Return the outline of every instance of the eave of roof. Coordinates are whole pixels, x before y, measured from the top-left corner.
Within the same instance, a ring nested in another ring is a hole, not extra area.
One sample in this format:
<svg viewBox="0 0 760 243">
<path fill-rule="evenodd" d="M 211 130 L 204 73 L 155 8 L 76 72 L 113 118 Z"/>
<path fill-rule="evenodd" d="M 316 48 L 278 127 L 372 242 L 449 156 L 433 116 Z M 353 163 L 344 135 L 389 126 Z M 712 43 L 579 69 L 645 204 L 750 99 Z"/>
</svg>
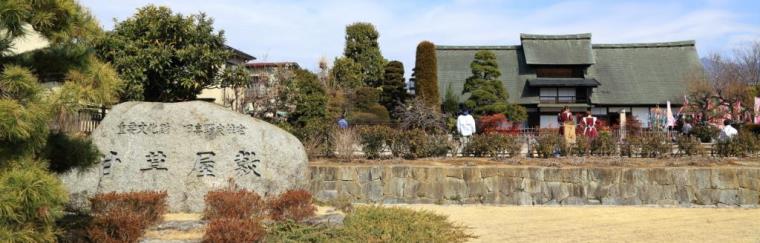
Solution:
<svg viewBox="0 0 760 243">
<path fill-rule="evenodd" d="M 299 67 L 298 63 L 294 62 L 252 62 L 245 64 L 248 67 L 254 68 L 271 67 L 293 67 L 297 68 Z"/>
<path fill-rule="evenodd" d="M 582 103 L 561 103 L 553 104 L 555 103 L 549 104 L 544 103 L 540 103 L 536 105 L 538 106 L 536 107 L 545 108 L 561 108 L 566 106 L 569 107 L 583 107 L 581 108 L 591 107 L 590 105 Z"/>
<path fill-rule="evenodd" d="M 234 54 L 239 56 L 246 60 L 255 60 L 257 59 L 253 56 L 235 48 L 228 45 L 225 46 L 230 50 L 233 51 Z"/>
<path fill-rule="evenodd" d="M 592 44 L 592 48 L 597 49 L 622 48 L 656 48 L 679 47 L 691 47 L 695 46 L 695 40 L 686 40 L 684 41 L 663 42 L 641 43 L 632 43 L 610 44 Z"/>
<path fill-rule="evenodd" d="M 527 81 L 529 86 L 538 87 L 596 87 L 601 84 L 595 79 L 575 78 L 536 78 L 534 79 L 528 79 Z"/>
</svg>

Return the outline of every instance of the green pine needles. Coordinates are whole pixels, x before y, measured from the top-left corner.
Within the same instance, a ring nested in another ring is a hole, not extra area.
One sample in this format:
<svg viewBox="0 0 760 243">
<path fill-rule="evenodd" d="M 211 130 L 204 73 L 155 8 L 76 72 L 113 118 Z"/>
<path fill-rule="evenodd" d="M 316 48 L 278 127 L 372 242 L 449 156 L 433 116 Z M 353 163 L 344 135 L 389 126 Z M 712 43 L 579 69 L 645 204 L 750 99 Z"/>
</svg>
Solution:
<svg viewBox="0 0 760 243">
<path fill-rule="evenodd" d="M 42 166 L 29 161 L 16 162 L 21 165 L 0 172 L 0 242 L 55 242 L 56 236 L 55 220 L 63 216 L 63 205 L 68 202 L 67 193 L 57 177 L 47 172 Z"/>
<path fill-rule="evenodd" d="M 474 111 L 475 114 L 482 115 L 490 115 L 500 113 L 504 113 L 511 121 L 522 121 L 527 118 L 527 114 L 524 108 L 518 105 L 509 104 L 508 101 L 509 96 L 502 83 L 499 77 L 501 76 L 496 59 L 496 55 L 492 52 L 484 50 L 476 53 L 474 59 L 471 63 L 472 75 L 466 80 L 462 94 L 469 93 L 470 97 L 464 102 L 465 107 Z"/>
</svg>

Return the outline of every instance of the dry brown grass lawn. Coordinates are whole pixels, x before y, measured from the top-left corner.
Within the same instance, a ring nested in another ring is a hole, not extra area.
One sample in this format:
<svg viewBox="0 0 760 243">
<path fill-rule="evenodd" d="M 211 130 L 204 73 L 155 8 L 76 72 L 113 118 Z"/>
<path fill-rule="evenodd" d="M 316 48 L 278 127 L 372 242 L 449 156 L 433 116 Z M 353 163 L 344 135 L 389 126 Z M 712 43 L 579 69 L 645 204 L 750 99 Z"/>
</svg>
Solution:
<svg viewBox="0 0 760 243">
<path fill-rule="evenodd" d="M 430 210 L 437 213 L 449 216 L 450 220 L 471 227 L 470 232 L 480 237 L 472 242 L 760 242 L 760 209 L 720 208 L 681 208 L 584 206 L 574 207 L 491 206 L 477 205 L 452 206 L 430 205 L 400 205 L 409 208 Z"/>
</svg>

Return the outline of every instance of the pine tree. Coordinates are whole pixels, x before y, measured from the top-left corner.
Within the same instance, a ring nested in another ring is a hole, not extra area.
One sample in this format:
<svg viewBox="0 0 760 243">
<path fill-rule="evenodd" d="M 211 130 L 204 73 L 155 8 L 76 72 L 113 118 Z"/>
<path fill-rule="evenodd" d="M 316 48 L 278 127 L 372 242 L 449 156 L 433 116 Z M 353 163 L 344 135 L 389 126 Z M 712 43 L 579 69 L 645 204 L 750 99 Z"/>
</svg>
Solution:
<svg viewBox="0 0 760 243">
<path fill-rule="evenodd" d="M 519 121 L 527 119 L 526 111 L 519 106 L 508 104 L 508 94 L 499 78 L 501 74 L 496 61 L 496 57 L 494 53 L 486 50 L 476 52 L 474 59 L 470 65 L 473 74 L 466 80 L 462 94 L 469 93 L 470 97 L 464 103 L 467 108 L 474 110 L 474 113 L 480 115 L 490 115 L 500 113 L 505 114 L 510 120 Z"/>
<path fill-rule="evenodd" d="M 404 71 L 403 63 L 394 60 L 388 63 L 385 67 L 384 79 L 382 85 L 382 93 L 380 99 L 380 103 L 389 111 L 394 111 L 396 106 L 404 103 L 407 97 L 405 86 Z"/>
<path fill-rule="evenodd" d="M 92 55 L 91 41 L 102 33 L 91 16 L 73 0 L 38 1 L 24 0 L 0 1 L 0 74 L 0 203 L 0 242 L 54 242 L 59 231 L 54 222 L 63 216 L 64 205 L 67 201 L 67 194 L 59 179 L 43 167 L 48 166 L 62 172 L 74 167 L 92 165 L 99 155 L 88 139 L 74 136 L 69 139 L 69 131 L 62 129 L 61 118 L 68 117 L 84 105 L 107 105 L 116 99 L 114 95 L 120 81 L 112 68 Z M 47 47 L 21 53 L 13 49 L 15 42 L 33 32 L 40 34 L 48 43 Z M 64 82 L 59 89 L 44 91 L 40 82 L 53 81 Z"/>
<path fill-rule="evenodd" d="M 359 22 L 347 26 L 346 29 L 344 56 L 352 60 L 359 65 L 364 84 L 373 87 L 378 87 L 383 79 L 383 69 L 386 62 L 381 53 L 378 42 L 379 34 L 372 23 L 365 23 Z"/>
<path fill-rule="evenodd" d="M 440 105 L 440 97 L 438 89 L 437 68 L 437 60 L 435 54 L 435 46 L 432 42 L 424 41 L 418 44 L 416 52 L 416 61 L 413 75 L 416 82 L 416 95 L 424 101 L 429 106 L 437 109 Z"/>
</svg>

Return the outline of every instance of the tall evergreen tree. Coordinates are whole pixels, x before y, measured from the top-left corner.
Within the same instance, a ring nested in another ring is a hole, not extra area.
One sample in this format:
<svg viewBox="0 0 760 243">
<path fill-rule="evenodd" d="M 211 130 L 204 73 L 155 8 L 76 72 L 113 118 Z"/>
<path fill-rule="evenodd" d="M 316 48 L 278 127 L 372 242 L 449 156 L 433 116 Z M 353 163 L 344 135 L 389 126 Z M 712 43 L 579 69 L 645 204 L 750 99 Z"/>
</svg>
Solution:
<svg viewBox="0 0 760 243">
<path fill-rule="evenodd" d="M 510 120 L 517 121 L 524 120 L 527 116 L 524 109 L 519 106 L 507 104 L 508 94 L 499 78 L 501 74 L 496 61 L 496 57 L 494 53 L 486 50 L 476 52 L 474 59 L 470 65 L 473 74 L 466 80 L 462 94 L 469 93 L 470 97 L 464 103 L 467 108 L 474 110 L 475 113 L 481 115 L 490 115 L 498 113 L 504 113 Z"/>
<path fill-rule="evenodd" d="M 403 63 L 395 60 L 388 63 L 385 67 L 384 79 L 382 85 L 382 93 L 380 99 L 380 103 L 389 111 L 394 111 L 396 106 L 405 102 L 407 95 L 405 87 L 404 70 Z"/>
<path fill-rule="evenodd" d="M 347 26 L 346 29 L 344 56 L 352 60 L 360 66 L 364 84 L 374 87 L 378 87 L 383 79 L 383 69 L 386 62 L 381 53 L 378 42 L 379 33 L 371 23 L 365 23 L 359 22 Z"/>
<path fill-rule="evenodd" d="M 423 41 L 418 44 L 416 52 L 416 59 L 414 71 L 414 76 L 416 83 L 416 95 L 419 97 L 429 106 L 437 109 L 440 105 L 440 96 L 438 90 L 437 67 L 437 60 L 435 54 L 435 45 L 431 42 L 427 41 Z"/>
</svg>

